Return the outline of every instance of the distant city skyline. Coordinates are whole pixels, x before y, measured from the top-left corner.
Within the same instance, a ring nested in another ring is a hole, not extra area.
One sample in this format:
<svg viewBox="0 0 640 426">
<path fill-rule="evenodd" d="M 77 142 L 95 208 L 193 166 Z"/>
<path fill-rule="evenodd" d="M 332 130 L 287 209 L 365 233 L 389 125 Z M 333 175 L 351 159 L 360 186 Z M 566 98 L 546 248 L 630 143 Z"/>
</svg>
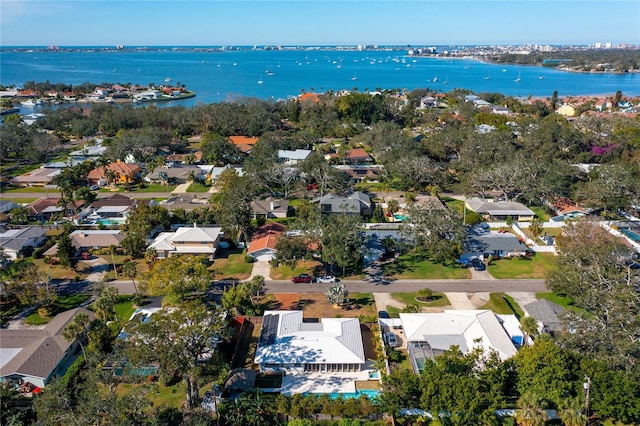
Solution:
<svg viewBox="0 0 640 426">
<path fill-rule="evenodd" d="M 168 1 L 0 0 L 0 41 L 3 46 L 197 46 L 242 45 L 462 45 L 550 44 L 589 45 L 600 43 L 640 45 L 640 2 L 633 0 L 612 1 L 578 0 L 535 1 L 531 0 L 474 1 L 360 1 L 356 0 L 332 1 L 242 1 Z"/>
</svg>

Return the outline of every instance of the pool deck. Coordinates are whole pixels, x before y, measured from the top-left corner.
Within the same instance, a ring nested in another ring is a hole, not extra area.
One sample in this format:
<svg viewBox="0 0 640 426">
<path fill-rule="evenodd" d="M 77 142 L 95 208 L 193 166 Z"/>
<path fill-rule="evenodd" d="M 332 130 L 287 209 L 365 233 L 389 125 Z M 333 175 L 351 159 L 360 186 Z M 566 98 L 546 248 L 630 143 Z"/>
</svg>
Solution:
<svg viewBox="0 0 640 426">
<path fill-rule="evenodd" d="M 372 387 L 366 386 L 361 382 L 369 381 L 369 374 L 375 370 L 363 370 L 359 372 L 345 373 L 316 373 L 293 375 L 287 375 L 283 377 L 282 382 L 281 393 L 286 395 L 312 393 L 326 394 L 337 393 L 354 393 L 358 390 L 369 389 L 376 389 L 379 384 L 379 379 L 372 379 Z M 356 388 L 356 381 L 359 383 Z M 377 384 L 374 387 L 373 383 Z"/>
</svg>

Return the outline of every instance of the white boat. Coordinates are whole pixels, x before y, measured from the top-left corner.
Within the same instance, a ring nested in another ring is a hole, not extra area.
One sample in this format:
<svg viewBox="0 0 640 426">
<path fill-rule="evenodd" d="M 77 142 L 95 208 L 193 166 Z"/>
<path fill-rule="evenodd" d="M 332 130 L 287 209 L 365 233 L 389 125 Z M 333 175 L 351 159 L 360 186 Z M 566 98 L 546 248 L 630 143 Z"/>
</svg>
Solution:
<svg viewBox="0 0 640 426">
<path fill-rule="evenodd" d="M 357 80 L 357 76 L 355 72 L 353 77 L 351 77 L 351 80 L 353 81 Z"/>
<path fill-rule="evenodd" d="M 257 84 L 261 84 L 259 85 L 263 84 L 262 76 L 260 76 L 259 81 L 258 79 Z"/>
<path fill-rule="evenodd" d="M 519 73 L 518 78 L 514 80 L 514 82 L 519 83 L 521 80 L 521 73 Z"/>
<path fill-rule="evenodd" d="M 433 80 L 434 84 L 436 82 L 438 82 L 438 77 L 434 77 Z"/>
<path fill-rule="evenodd" d="M 33 107 L 38 105 L 42 105 L 44 103 L 42 100 L 38 99 L 29 99 L 25 101 L 20 101 L 21 105 L 26 106 Z"/>
<path fill-rule="evenodd" d="M 541 76 L 543 75 L 539 76 L 540 81 L 541 80 L 545 79 L 545 76 Z"/>
<path fill-rule="evenodd" d="M 485 80 L 489 80 L 490 78 L 489 74 L 487 73 L 485 77 L 484 78 Z"/>
<path fill-rule="evenodd" d="M 168 78 L 165 78 L 164 82 L 171 82 L 171 78 L 167 77 Z"/>
</svg>

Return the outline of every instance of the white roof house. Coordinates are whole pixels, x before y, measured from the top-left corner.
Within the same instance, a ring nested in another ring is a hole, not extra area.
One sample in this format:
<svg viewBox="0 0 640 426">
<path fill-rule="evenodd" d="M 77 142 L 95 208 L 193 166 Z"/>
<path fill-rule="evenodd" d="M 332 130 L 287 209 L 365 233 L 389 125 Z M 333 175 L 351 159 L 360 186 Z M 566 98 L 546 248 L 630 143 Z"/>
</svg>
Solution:
<svg viewBox="0 0 640 426">
<path fill-rule="evenodd" d="M 407 341 L 407 346 L 414 370 L 419 371 L 425 360 L 430 359 L 445 352 L 455 345 L 464 354 L 471 352 L 474 348 L 479 347 L 488 352 L 495 351 L 502 360 L 508 359 L 516 354 L 517 350 L 510 336 L 502 325 L 503 320 L 499 319 L 491 310 L 446 310 L 441 313 L 401 313 L 400 317 Z"/>
<path fill-rule="evenodd" d="M 209 227 L 199 227 L 194 223 L 193 227 L 180 227 L 174 232 L 162 232 L 155 238 L 151 245 L 156 251 L 158 258 L 166 258 L 174 254 L 182 254 L 205 255 L 213 257 L 218 246 L 222 233 L 222 228 L 217 226 Z"/>
<path fill-rule="evenodd" d="M 265 311 L 262 328 L 256 352 L 255 363 L 259 364 L 262 371 L 284 371 L 288 373 L 331 373 L 360 371 L 366 361 L 359 321 L 357 318 L 323 318 L 318 322 L 311 323 L 303 321 L 303 311 Z"/>
<path fill-rule="evenodd" d="M 282 160 L 287 164 L 295 164 L 304 161 L 311 154 L 312 150 L 299 149 L 294 150 L 278 150 L 278 158 Z"/>
</svg>

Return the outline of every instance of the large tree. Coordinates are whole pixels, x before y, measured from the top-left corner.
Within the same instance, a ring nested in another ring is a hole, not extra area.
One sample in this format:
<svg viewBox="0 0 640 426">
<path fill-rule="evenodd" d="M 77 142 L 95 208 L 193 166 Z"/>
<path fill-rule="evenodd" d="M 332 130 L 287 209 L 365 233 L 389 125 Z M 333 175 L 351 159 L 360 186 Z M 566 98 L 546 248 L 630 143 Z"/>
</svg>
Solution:
<svg viewBox="0 0 640 426">
<path fill-rule="evenodd" d="M 229 317 L 227 312 L 218 306 L 210 307 L 200 303 L 190 303 L 181 305 L 174 309 L 165 309 L 153 315 L 149 321 L 145 322 L 133 321 L 129 323 L 128 330 L 130 337 L 128 344 L 128 351 L 132 362 L 160 362 L 161 368 L 183 378 L 186 386 L 186 406 L 191 410 L 197 407 L 199 403 L 199 390 L 198 381 L 200 374 L 200 367 L 203 362 L 214 359 L 213 353 L 218 342 L 227 338 Z"/>
<path fill-rule="evenodd" d="M 570 332 L 561 334 L 561 341 L 566 347 L 607 362 L 613 367 L 631 368 L 638 364 L 640 355 L 640 273 L 628 267 L 623 261 L 631 254 L 628 248 L 596 223 L 584 222 L 565 227 L 562 236 L 558 236 L 557 242 L 560 253 L 558 260 L 558 268 L 551 273 L 548 279 L 548 285 L 555 292 L 572 298 L 577 309 L 567 311 L 563 317 Z"/>
<path fill-rule="evenodd" d="M 173 295 L 178 296 L 182 301 L 187 294 L 196 291 L 205 291 L 211 283 L 211 275 L 205 264 L 206 260 L 203 256 L 183 255 L 177 255 L 156 262 L 153 267 L 146 275 L 142 283 L 143 288 L 152 296 L 161 295 Z"/>
<path fill-rule="evenodd" d="M 362 220 L 359 214 L 332 214 L 324 217 L 322 228 L 321 242 L 322 250 L 322 259 L 329 264 L 338 267 L 342 269 L 342 274 L 345 275 L 347 269 L 354 269 L 359 263 L 364 253 L 364 241 L 361 228 Z"/>
</svg>

